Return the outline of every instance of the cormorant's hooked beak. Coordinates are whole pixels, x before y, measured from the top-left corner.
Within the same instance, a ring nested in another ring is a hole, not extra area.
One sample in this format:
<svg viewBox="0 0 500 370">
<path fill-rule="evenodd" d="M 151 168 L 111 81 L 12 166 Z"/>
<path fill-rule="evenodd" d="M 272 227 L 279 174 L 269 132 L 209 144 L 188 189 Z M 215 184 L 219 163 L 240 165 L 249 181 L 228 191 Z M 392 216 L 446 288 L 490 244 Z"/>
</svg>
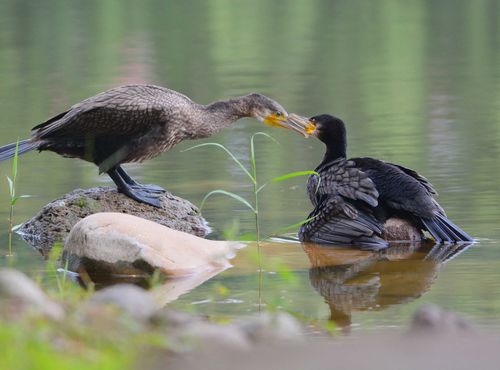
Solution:
<svg viewBox="0 0 500 370">
<path fill-rule="evenodd" d="M 279 114 L 273 113 L 263 118 L 262 120 L 263 122 L 270 126 L 274 127 L 287 128 L 286 124 L 287 120 L 287 116 L 285 114 L 281 113 Z"/>
<path fill-rule="evenodd" d="M 307 118 L 292 113 L 288 116 L 287 127 L 296 131 L 302 134 L 306 138 L 312 135 L 316 135 L 316 123 L 311 121 Z"/>
</svg>

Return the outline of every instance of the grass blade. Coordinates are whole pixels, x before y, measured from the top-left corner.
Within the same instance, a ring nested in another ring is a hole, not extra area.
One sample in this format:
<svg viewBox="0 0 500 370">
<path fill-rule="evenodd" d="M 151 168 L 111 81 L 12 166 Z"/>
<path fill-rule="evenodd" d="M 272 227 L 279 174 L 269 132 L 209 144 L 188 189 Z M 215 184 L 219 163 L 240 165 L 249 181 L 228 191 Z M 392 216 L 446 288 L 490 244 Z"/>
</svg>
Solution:
<svg viewBox="0 0 500 370">
<path fill-rule="evenodd" d="M 182 151 L 183 152 L 189 151 L 198 148 L 208 146 L 214 146 L 220 148 L 226 152 L 233 160 L 244 172 L 251 180 L 254 184 L 255 183 L 255 179 L 254 178 L 240 161 L 235 157 L 231 151 L 221 144 L 217 143 L 209 142 L 211 143 L 205 143 L 193 146 Z"/>
<path fill-rule="evenodd" d="M 9 190 L 10 196 L 12 199 L 15 195 L 15 189 L 13 180 L 9 177 L 7 176 L 8 183 L 9 185 Z"/>
<path fill-rule="evenodd" d="M 293 230 L 307 223 L 317 217 L 317 215 L 310 217 L 297 223 L 287 226 L 283 228 L 278 229 L 273 235 L 279 235 L 287 231 Z"/>
<path fill-rule="evenodd" d="M 12 168 L 11 172 L 14 183 L 15 181 L 17 176 L 18 166 L 18 156 L 19 142 L 19 138 L 16 143 L 15 151 L 14 156 L 12 162 Z"/>
<path fill-rule="evenodd" d="M 254 208 L 247 200 L 240 196 L 234 193 L 219 189 L 218 189 L 208 193 L 203 199 L 201 205 L 200 204 L 200 209 L 202 209 L 207 199 L 211 196 L 216 194 L 220 194 L 228 196 L 240 202 L 245 205 L 255 213 L 255 209 Z"/>
<path fill-rule="evenodd" d="M 274 178 L 270 181 L 272 183 L 279 182 L 293 178 L 303 176 L 314 175 L 319 177 L 321 175 L 315 171 L 309 170 L 307 171 L 298 171 L 290 173 Z"/>
</svg>

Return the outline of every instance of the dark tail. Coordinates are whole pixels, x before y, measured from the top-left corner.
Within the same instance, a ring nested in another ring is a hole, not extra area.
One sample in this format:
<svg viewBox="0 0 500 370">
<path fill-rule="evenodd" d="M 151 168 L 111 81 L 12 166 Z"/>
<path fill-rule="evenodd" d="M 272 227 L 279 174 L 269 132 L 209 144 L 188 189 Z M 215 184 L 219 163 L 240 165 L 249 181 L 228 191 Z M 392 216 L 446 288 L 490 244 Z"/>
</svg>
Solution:
<svg viewBox="0 0 500 370">
<path fill-rule="evenodd" d="M 443 215 L 437 215 L 431 219 L 421 219 L 428 232 L 430 233 L 437 243 L 454 243 L 473 242 L 473 239 L 466 233 L 448 219 Z"/>
<path fill-rule="evenodd" d="M 0 162 L 15 157 L 16 143 L 11 143 L 0 148 Z M 30 140 L 23 140 L 18 142 L 18 155 L 20 155 L 30 151 L 36 149 L 39 144 Z"/>
</svg>

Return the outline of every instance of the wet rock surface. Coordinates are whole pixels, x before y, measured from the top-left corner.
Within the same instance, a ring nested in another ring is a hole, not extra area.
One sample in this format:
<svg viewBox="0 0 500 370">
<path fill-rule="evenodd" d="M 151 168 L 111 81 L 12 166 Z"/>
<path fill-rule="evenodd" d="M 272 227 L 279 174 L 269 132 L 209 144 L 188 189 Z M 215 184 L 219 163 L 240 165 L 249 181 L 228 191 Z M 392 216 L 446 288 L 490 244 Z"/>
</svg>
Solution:
<svg viewBox="0 0 500 370">
<path fill-rule="evenodd" d="M 73 226 L 80 220 L 89 215 L 100 212 L 115 212 L 131 214 L 180 231 L 203 237 L 210 231 L 205 221 L 196 207 L 188 201 L 166 192 L 159 196 L 162 208 L 157 208 L 137 202 L 117 192 L 115 188 L 105 187 L 98 187 L 84 190 L 80 189 L 75 190 L 51 202 L 42 208 L 40 212 L 24 224 L 18 232 L 24 239 L 40 251 L 44 255 L 48 253 L 55 242 L 63 242 Z"/>
<path fill-rule="evenodd" d="M 106 212 L 94 214 L 78 222 L 73 228 L 67 238 L 63 252 L 63 259 L 68 261 L 68 267 L 71 271 L 80 272 L 84 270 L 88 275 L 104 274 L 127 275 L 152 274 L 156 270 L 166 275 L 173 276 L 185 276 L 209 270 L 219 270 L 230 266 L 228 259 L 234 256 L 234 247 L 240 247 L 237 243 L 207 240 L 184 232 L 178 231 L 148 220 L 134 216 L 121 213 Z"/>
</svg>

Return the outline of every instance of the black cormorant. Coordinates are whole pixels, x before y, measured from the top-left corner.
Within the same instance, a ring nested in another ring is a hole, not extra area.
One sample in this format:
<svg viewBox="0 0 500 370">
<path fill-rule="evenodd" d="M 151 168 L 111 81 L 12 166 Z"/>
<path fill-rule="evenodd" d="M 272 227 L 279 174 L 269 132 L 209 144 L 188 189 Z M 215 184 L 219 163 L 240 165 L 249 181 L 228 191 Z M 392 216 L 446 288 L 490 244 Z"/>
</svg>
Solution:
<svg viewBox="0 0 500 370">
<path fill-rule="evenodd" d="M 160 203 L 155 194 L 164 191 L 161 187 L 139 184 L 129 177 L 120 165 L 129 162 L 141 162 L 170 149 L 182 140 L 204 138 L 213 135 L 242 117 L 254 117 L 272 126 L 294 128 L 286 125 L 288 115 L 281 105 L 267 97 L 256 93 L 206 105 L 197 104 L 181 93 L 162 87 L 151 85 L 126 85 L 103 92 L 74 105 L 68 110 L 34 127 L 31 133 L 31 138 L 19 142 L 18 153 L 22 154 L 32 150 L 51 151 L 66 157 L 76 157 L 96 164 L 99 168 L 100 173 L 106 172 L 115 183 L 119 191 L 137 201 L 159 207 Z M 0 147 L 0 161 L 12 158 L 15 152 L 16 143 Z"/>
<path fill-rule="evenodd" d="M 398 165 L 367 157 L 346 159 L 346 130 L 343 120 L 323 113 L 308 120 L 295 115 L 290 115 L 289 120 L 301 125 L 307 134 L 313 135 L 326 144 L 326 152 L 322 161 L 315 171 L 321 176 L 318 184 L 318 176 L 310 176 L 307 186 L 309 197 L 315 209 L 308 217 L 309 221 L 300 227 L 299 236 L 300 240 L 323 244 L 352 244 L 371 249 L 380 249 L 389 245 L 382 237 L 385 221 L 392 217 L 398 217 L 409 221 L 418 228 L 429 232 L 438 243 L 457 243 L 474 241 L 471 237 L 448 219 L 443 209 L 434 198 L 437 193 L 428 180 L 412 170 Z"/>
</svg>

